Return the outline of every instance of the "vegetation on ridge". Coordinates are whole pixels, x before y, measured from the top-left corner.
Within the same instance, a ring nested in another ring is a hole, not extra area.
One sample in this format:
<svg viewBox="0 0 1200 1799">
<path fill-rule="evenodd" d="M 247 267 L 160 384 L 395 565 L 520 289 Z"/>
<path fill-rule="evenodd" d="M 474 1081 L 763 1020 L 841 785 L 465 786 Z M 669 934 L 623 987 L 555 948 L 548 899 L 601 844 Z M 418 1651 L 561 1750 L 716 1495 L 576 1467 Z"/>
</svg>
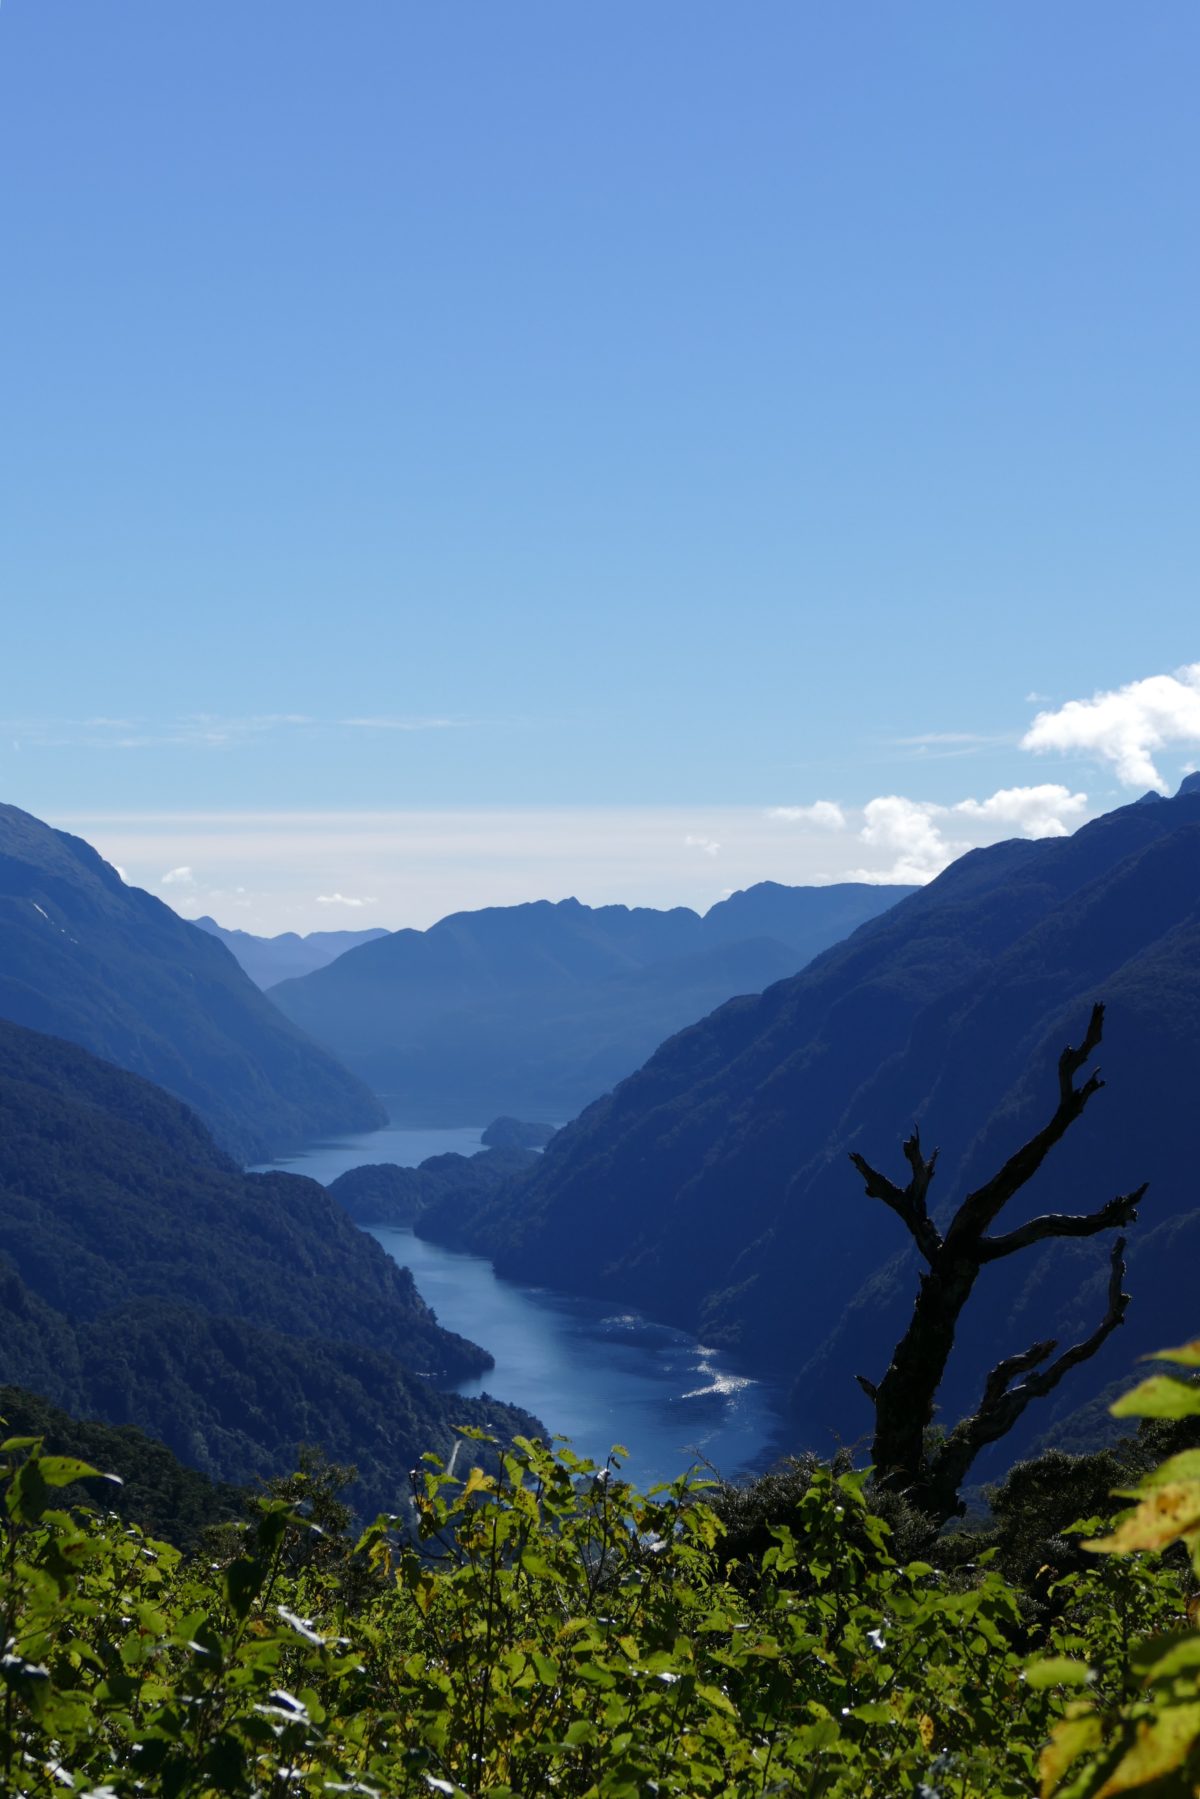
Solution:
<svg viewBox="0 0 1200 1799">
<path fill-rule="evenodd" d="M 60 1494 L 97 1471 L 18 1436 L 0 1446 L 0 1619 L 3 1635 L 0 1790 L 42 1799 L 58 1793 L 249 1799 L 268 1794 L 579 1796 L 807 1794 L 829 1799 L 1103 1799 L 1132 1790 L 1156 1799 L 1193 1792 L 1200 1772 L 1200 1634 L 1188 1626 L 1190 1574 L 1178 1538 L 1200 1557 L 1200 1452 L 1188 1450 L 1143 1478 L 1136 1509 L 1110 1529 L 1097 1517 L 1082 1523 L 1084 1563 L 1051 1582 L 1039 1606 L 1001 1575 L 992 1549 L 965 1567 L 943 1553 L 951 1537 L 920 1558 L 872 1507 L 864 1474 L 811 1465 L 767 1539 L 731 1562 L 716 1497 L 686 1477 L 643 1496 L 620 1480 L 618 1455 L 604 1469 L 522 1439 L 501 1455 L 496 1474 L 448 1472 L 432 1456 L 414 1477 L 420 1542 L 403 1541 L 384 1516 L 353 1543 L 337 1536 L 339 1471 L 318 1463 L 257 1504 L 248 1527 L 192 1560 L 109 1514 L 62 1510 Z M 1120 1413 L 1200 1414 L 1196 1386 L 1160 1375 L 1125 1398 Z M 1200 1366 L 1200 1343 L 1175 1352 L 1187 1366 Z"/>
<path fill-rule="evenodd" d="M 365 1513 L 399 1506 L 408 1470 L 424 1449 L 450 1450 L 453 1423 L 468 1421 L 502 1435 L 538 1428 L 529 1415 L 491 1401 L 454 1399 L 439 1387 L 490 1367 L 487 1351 L 440 1326 L 411 1279 L 314 1181 L 283 1173 L 246 1175 L 219 1152 L 196 1117 L 168 1094 L 67 1044 L 0 1022 L 0 1377 L 78 1415 L 141 1427 L 213 1479 L 242 1483 L 287 1472 L 301 1442 L 321 1442 L 333 1456 L 359 1465 L 358 1504 Z"/>
</svg>

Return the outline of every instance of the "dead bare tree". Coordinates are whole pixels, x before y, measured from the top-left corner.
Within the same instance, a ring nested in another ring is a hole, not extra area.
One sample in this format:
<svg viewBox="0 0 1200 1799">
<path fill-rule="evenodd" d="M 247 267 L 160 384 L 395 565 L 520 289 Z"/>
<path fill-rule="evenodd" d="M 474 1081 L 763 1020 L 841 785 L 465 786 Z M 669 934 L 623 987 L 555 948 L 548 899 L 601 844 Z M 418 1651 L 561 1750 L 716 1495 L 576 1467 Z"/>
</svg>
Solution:
<svg viewBox="0 0 1200 1799">
<path fill-rule="evenodd" d="M 1051 1391 L 1069 1370 L 1091 1357 L 1124 1318 L 1130 1296 L 1123 1292 L 1125 1238 L 1117 1237 L 1112 1249 L 1106 1314 L 1093 1334 L 1049 1360 L 1058 1344 L 1050 1338 L 1000 1362 L 987 1377 L 979 1407 L 930 1448 L 927 1434 L 961 1314 L 982 1267 L 1048 1239 L 1090 1236 L 1133 1223 L 1147 1184 L 1086 1215 L 1048 1213 L 1001 1235 L 989 1234 L 1001 1211 L 1032 1176 L 1103 1084 L 1096 1070 L 1078 1087 L 1074 1081 L 1101 1041 L 1105 1008 L 1097 1003 L 1081 1045 L 1064 1049 L 1058 1063 L 1059 1101 L 1050 1121 L 1010 1157 L 993 1177 L 964 1198 L 943 1232 L 930 1217 L 927 1202 L 939 1152 L 924 1156 L 916 1127 L 902 1148 L 912 1174 L 903 1189 L 869 1165 L 859 1153 L 851 1154 L 870 1197 L 881 1200 L 901 1217 L 926 1263 L 912 1318 L 878 1387 L 861 1375 L 856 1378 L 876 1407 L 873 1457 L 878 1482 L 905 1494 L 938 1525 L 962 1511 L 958 1492 L 979 1451 L 1008 1432 L 1032 1400 Z"/>
</svg>

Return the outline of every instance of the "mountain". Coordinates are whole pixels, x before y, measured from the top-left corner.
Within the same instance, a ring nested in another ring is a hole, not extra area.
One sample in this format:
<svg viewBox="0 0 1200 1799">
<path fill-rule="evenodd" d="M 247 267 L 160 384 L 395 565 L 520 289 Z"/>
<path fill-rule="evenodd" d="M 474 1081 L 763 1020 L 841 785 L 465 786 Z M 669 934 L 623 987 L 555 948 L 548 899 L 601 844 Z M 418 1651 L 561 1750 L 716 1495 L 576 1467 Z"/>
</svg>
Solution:
<svg viewBox="0 0 1200 1799">
<path fill-rule="evenodd" d="M 347 1171 L 331 1182 L 327 1190 L 358 1224 L 410 1224 L 421 1214 L 437 1206 L 450 1219 L 459 1211 L 472 1212 L 483 1199 L 495 1193 L 503 1184 L 526 1172 L 536 1161 L 537 1151 L 509 1145 L 485 1149 L 469 1157 L 453 1152 L 436 1155 L 413 1167 L 390 1164 L 365 1164 Z"/>
<path fill-rule="evenodd" d="M 734 1000 L 663 1045 L 642 1069 L 553 1138 L 529 1175 L 440 1226 L 436 1207 L 417 1227 L 493 1255 L 501 1273 L 631 1303 L 796 1379 L 794 1409 L 810 1440 L 826 1447 L 831 1430 L 854 1439 L 870 1425 L 852 1373 L 878 1378 L 910 1309 L 918 1272 L 902 1226 L 884 1207 L 867 1199 L 846 1155 L 852 1147 L 902 1179 L 899 1145 L 915 1120 L 942 1151 L 933 1197 L 944 1208 L 997 1165 L 1053 1111 L 1057 1052 L 1081 1034 L 1093 999 L 1109 1006 L 1102 1059 L 1107 1085 L 1015 1206 L 1011 1223 L 1043 1210 L 1086 1210 L 1149 1179 L 1150 1193 L 1130 1240 L 1130 1318 L 1102 1355 L 1042 1409 L 1039 1426 L 1127 1369 L 1134 1353 L 1195 1332 L 1194 1258 L 1200 1247 L 1194 1144 L 1194 1071 L 1200 1063 L 1200 794 L 1192 782 L 1176 799 L 1117 810 L 1064 839 L 1006 843 L 968 854 L 936 880 L 764 995 Z M 1071 1342 L 1103 1315 L 1104 1246 L 1080 1240 L 989 1267 L 962 1324 L 951 1406 L 976 1398 L 983 1368 L 1051 1331 Z"/>
<path fill-rule="evenodd" d="M 462 1121 L 502 1112 L 561 1120 L 631 1072 L 665 1037 L 737 993 L 753 992 L 789 973 L 912 890 L 852 884 L 822 888 L 789 888 L 766 882 L 722 902 L 703 917 L 690 909 L 590 908 L 573 899 L 453 914 L 426 931 L 403 930 L 352 950 L 315 974 L 271 988 L 270 997 L 296 1023 L 330 1048 L 404 1116 Z"/>
<path fill-rule="evenodd" d="M 448 1396 L 437 1383 L 476 1376 L 492 1364 L 485 1350 L 440 1327 L 411 1280 L 315 1181 L 287 1174 L 246 1175 L 219 1151 L 198 1119 L 172 1096 L 69 1045 L 0 1023 L 0 1381 L 35 1392 L 71 1412 L 150 1431 L 186 1463 L 217 1479 L 242 1482 L 291 1470 L 299 1442 L 319 1443 L 336 1460 L 358 1463 L 362 1505 L 397 1509 L 411 1466 L 427 1448 L 446 1452 L 458 1421 L 511 1433 L 534 1422 L 500 1405 Z"/>
<path fill-rule="evenodd" d="M 239 929 L 226 929 L 207 915 L 193 921 L 197 927 L 222 942 L 254 983 L 262 990 L 287 979 L 301 977 L 325 966 L 350 949 L 388 934 L 384 928 L 355 931 L 317 931 L 304 935 L 288 932 L 271 937 L 258 936 Z"/>
<path fill-rule="evenodd" d="M 0 1017 L 68 1040 L 167 1089 L 196 1109 L 226 1149 L 247 1161 L 261 1160 L 317 1134 L 372 1129 L 386 1120 L 382 1107 L 362 1083 L 276 1011 L 221 944 L 150 895 L 128 885 L 89 845 L 10 806 L 0 806 Z"/>
</svg>

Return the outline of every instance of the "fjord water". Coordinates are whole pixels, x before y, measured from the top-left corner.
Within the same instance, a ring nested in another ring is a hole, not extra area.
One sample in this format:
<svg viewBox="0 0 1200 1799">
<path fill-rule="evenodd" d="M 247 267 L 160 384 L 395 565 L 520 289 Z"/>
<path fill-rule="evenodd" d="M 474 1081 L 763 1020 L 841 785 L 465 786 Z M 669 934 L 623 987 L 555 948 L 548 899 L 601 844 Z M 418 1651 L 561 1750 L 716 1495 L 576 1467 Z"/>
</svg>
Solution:
<svg viewBox="0 0 1200 1799">
<path fill-rule="evenodd" d="M 481 1379 L 465 1382 L 455 1389 L 469 1396 L 484 1393 L 535 1412 L 551 1431 L 569 1437 L 577 1452 L 601 1461 L 615 1442 L 629 1448 L 627 1471 L 641 1485 L 673 1477 L 695 1462 L 709 1462 L 725 1479 L 760 1469 L 777 1453 L 778 1394 L 766 1383 L 749 1378 L 687 1333 L 602 1303 L 497 1279 L 488 1260 L 418 1239 L 409 1228 L 377 1226 L 370 1231 L 394 1259 L 411 1268 L 418 1287 L 443 1326 L 470 1337 L 493 1353 L 496 1366 Z M 328 1183 L 346 1170 L 372 1161 L 410 1166 L 447 1150 L 469 1155 L 480 1148 L 479 1129 L 425 1130 L 395 1126 L 319 1145 L 272 1165 Z"/>
</svg>

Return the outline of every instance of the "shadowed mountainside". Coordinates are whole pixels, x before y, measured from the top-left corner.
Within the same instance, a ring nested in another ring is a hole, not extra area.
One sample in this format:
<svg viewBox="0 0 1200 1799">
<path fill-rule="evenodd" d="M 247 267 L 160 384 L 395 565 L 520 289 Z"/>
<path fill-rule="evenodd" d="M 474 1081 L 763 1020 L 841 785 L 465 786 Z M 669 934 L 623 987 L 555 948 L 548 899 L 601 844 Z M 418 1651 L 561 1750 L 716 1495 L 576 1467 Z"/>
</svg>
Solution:
<svg viewBox="0 0 1200 1799">
<path fill-rule="evenodd" d="M 218 1150 L 196 1117 L 172 1097 L 70 1045 L 0 1023 L 0 1380 L 40 1394 L 69 1411 L 151 1431 L 185 1462 L 216 1478 L 239 1482 L 291 1470 L 299 1442 L 321 1443 L 335 1459 L 359 1463 L 361 1503 L 396 1509 L 410 1468 L 426 1448 L 446 1453 L 457 1421 L 511 1433 L 532 1421 L 502 1405 L 447 1396 L 435 1382 L 480 1374 L 492 1360 L 481 1348 L 440 1327 L 411 1280 L 315 1181 L 287 1174 L 245 1175 Z"/>
<path fill-rule="evenodd" d="M 461 1121 L 502 1111 L 523 1116 L 565 1118 L 629 1073 L 668 1035 L 737 993 L 753 992 L 789 973 L 912 890 L 856 884 L 800 889 L 764 883 L 717 904 L 703 917 L 690 910 L 584 906 L 572 899 L 453 914 L 424 932 L 405 929 L 354 950 L 312 975 L 271 988 L 271 997 L 296 1023 L 330 1048 L 378 1091 L 389 1095 L 396 1115 Z"/>
<path fill-rule="evenodd" d="M 1193 1168 L 1194 1071 L 1200 1059 L 1200 796 L 1191 783 L 1175 800 L 1129 805 L 1060 840 L 1006 843 L 975 852 L 797 976 L 754 998 L 735 1000 L 665 1044 L 637 1074 L 555 1137 L 532 1172 L 474 1210 L 427 1214 L 417 1229 L 493 1255 L 500 1272 L 636 1304 L 797 1378 L 795 1405 L 816 1442 L 865 1432 L 871 1416 L 851 1377 L 858 1370 L 877 1380 L 910 1309 L 918 1272 L 901 1224 L 864 1194 L 846 1155 L 853 1148 L 903 1180 L 899 1144 L 917 1120 L 926 1144 L 943 1148 L 930 1206 L 936 1211 L 1002 1161 L 1054 1109 L 1056 1054 L 1082 1030 L 1094 998 L 1109 1006 L 1102 1061 L 1109 1089 L 1047 1162 L 1009 1223 L 1042 1210 L 1087 1210 L 1147 1179 L 1151 1190 L 1130 1240 L 1130 1320 L 1094 1364 L 1029 1423 L 1040 1429 L 1129 1365 L 1130 1353 L 1194 1328 L 1193 1264 L 1200 1238 Z M 987 1268 L 963 1325 L 950 1404 L 974 1400 L 983 1368 L 1051 1332 L 1067 1342 L 1091 1330 L 1103 1311 L 1106 1244 L 1077 1241 Z"/>
<path fill-rule="evenodd" d="M 271 1006 L 222 945 L 152 896 L 128 885 L 89 845 L 10 806 L 0 806 L 0 1017 L 68 1040 L 165 1088 L 196 1108 L 224 1147 L 244 1161 L 260 1160 L 322 1133 L 371 1129 L 386 1121 L 384 1110 L 364 1085 Z"/>
</svg>

